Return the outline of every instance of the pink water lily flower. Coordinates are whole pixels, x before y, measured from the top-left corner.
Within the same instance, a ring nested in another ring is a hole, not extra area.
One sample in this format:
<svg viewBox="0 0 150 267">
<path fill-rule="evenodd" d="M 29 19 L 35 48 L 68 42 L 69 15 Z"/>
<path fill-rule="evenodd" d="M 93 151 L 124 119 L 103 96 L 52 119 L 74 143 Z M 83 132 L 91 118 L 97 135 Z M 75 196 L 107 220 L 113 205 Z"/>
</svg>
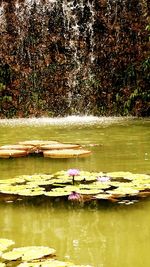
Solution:
<svg viewBox="0 0 150 267">
<path fill-rule="evenodd" d="M 72 182 L 73 180 L 73 184 L 74 186 L 74 181 L 75 181 L 74 177 L 80 175 L 80 173 L 78 169 L 69 169 L 68 172 L 67 172 L 70 177 L 71 175 L 73 179 Z"/>
<path fill-rule="evenodd" d="M 80 201 L 81 197 L 82 196 L 78 193 L 74 191 L 68 196 L 68 200 L 75 201 Z"/>
<path fill-rule="evenodd" d="M 78 169 L 69 169 L 67 172 L 69 176 L 76 176 L 80 175 L 80 173 Z"/>
</svg>

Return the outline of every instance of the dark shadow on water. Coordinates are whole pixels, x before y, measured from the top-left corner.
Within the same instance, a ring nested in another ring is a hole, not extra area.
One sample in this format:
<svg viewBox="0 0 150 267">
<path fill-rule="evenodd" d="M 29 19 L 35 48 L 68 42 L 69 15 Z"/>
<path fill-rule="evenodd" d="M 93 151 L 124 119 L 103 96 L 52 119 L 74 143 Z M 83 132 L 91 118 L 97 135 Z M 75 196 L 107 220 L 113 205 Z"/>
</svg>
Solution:
<svg viewBox="0 0 150 267">
<path fill-rule="evenodd" d="M 145 198 L 138 200 L 121 200 L 117 202 L 111 202 L 107 200 L 94 200 L 86 202 L 74 201 L 70 201 L 69 202 L 68 197 L 60 197 L 62 198 L 57 197 L 53 198 L 49 198 L 44 196 L 39 196 L 41 197 L 26 197 L 15 199 L 1 199 L 0 202 L 0 206 L 3 206 L 8 205 L 13 207 L 14 206 L 30 207 L 39 208 L 43 208 L 49 209 L 47 208 L 54 209 L 73 210 L 88 210 L 90 211 L 95 210 L 99 211 L 101 210 L 105 210 L 105 212 L 114 211 L 138 209 L 143 207 L 145 205 L 149 204 L 150 198 Z"/>
</svg>

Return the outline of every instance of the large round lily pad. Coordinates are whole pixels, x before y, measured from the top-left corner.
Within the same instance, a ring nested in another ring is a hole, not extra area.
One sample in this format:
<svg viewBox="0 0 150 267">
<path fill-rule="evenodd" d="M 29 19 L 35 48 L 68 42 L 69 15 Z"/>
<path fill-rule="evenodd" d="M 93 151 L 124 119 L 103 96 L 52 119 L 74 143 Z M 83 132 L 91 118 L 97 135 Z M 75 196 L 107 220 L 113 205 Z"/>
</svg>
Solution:
<svg viewBox="0 0 150 267">
<path fill-rule="evenodd" d="M 24 145 L 40 146 L 47 145 L 58 144 L 59 142 L 51 140 L 52 141 L 46 140 L 47 141 L 41 140 L 26 140 L 28 141 L 23 141 L 19 142 L 19 144 Z"/>
<path fill-rule="evenodd" d="M 44 156 L 44 157 L 55 158 L 70 158 L 85 157 L 90 155 L 91 153 L 91 151 L 80 149 L 64 149 L 60 150 L 48 150 L 43 152 Z"/>
<path fill-rule="evenodd" d="M 55 150 L 70 149 L 75 149 L 80 148 L 80 145 L 76 144 L 71 144 L 59 143 L 57 144 L 58 143 L 54 144 L 42 145 L 40 148 L 43 150 Z"/>
<path fill-rule="evenodd" d="M 2 150 L 1 148 L 0 153 L 0 158 L 4 158 L 17 157 L 22 157 L 27 155 L 27 151 L 23 150 L 14 150 L 16 149 L 12 150 L 10 149 L 6 150 Z"/>
<path fill-rule="evenodd" d="M 16 260 L 21 258 L 24 261 L 31 261 L 35 259 L 39 259 L 45 256 L 50 255 L 55 255 L 55 249 L 47 247 L 39 246 L 28 246 L 30 247 L 25 247 L 15 248 L 11 251 L 9 252 L 3 253 L 1 257 L 4 259 L 12 261 L 12 260 Z"/>
<path fill-rule="evenodd" d="M 5 145 L 0 147 L 0 150 L 24 150 L 30 152 L 31 151 L 32 152 L 36 151 L 35 150 L 34 146 L 30 145 L 23 145 L 19 144 L 16 144 L 12 145 Z"/>
</svg>

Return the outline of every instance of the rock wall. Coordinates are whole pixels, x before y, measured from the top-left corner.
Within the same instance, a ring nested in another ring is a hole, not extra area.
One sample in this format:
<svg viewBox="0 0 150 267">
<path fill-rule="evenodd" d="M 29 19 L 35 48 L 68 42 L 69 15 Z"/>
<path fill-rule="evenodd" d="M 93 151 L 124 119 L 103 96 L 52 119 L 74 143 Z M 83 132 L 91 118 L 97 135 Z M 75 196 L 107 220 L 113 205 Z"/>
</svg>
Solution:
<svg viewBox="0 0 150 267">
<path fill-rule="evenodd" d="M 149 85 L 150 75 L 149 38 L 150 23 L 149 18 L 150 4 L 148 0 L 46 0 L 0 0 L 0 117 L 54 116 L 61 116 L 73 114 L 116 115 L 129 115 L 148 116 L 150 113 L 150 83 Z"/>
</svg>

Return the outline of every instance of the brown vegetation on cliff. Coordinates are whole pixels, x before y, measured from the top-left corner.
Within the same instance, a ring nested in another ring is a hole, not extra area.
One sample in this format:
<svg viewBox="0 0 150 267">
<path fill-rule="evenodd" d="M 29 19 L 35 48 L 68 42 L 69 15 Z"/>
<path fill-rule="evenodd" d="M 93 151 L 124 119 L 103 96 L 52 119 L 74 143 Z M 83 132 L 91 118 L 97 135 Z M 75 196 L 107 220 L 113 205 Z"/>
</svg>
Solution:
<svg viewBox="0 0 150 267">
<path fill-rule="evenodd" d="M 69 1 L 67 5 L 63 1 L 51 2 L 48 1 L 4 0 L 0 2 L 1 9 L 0 24 L 1 29 L 0 48 L 0 118 L 13 117 L 42 116 L 46 115 L 51 116 L 74 114 L 115 115 L 126 115 L 149 116 L 150 112 L 150 68 L 149 45 L 149 27 L 149 12 L 150 8 L 148 0 L 117 0 L 110 3 L 106 0 L 84 1 L 84 6 L 81 5 L 80 1 Z"/>
</svg>

